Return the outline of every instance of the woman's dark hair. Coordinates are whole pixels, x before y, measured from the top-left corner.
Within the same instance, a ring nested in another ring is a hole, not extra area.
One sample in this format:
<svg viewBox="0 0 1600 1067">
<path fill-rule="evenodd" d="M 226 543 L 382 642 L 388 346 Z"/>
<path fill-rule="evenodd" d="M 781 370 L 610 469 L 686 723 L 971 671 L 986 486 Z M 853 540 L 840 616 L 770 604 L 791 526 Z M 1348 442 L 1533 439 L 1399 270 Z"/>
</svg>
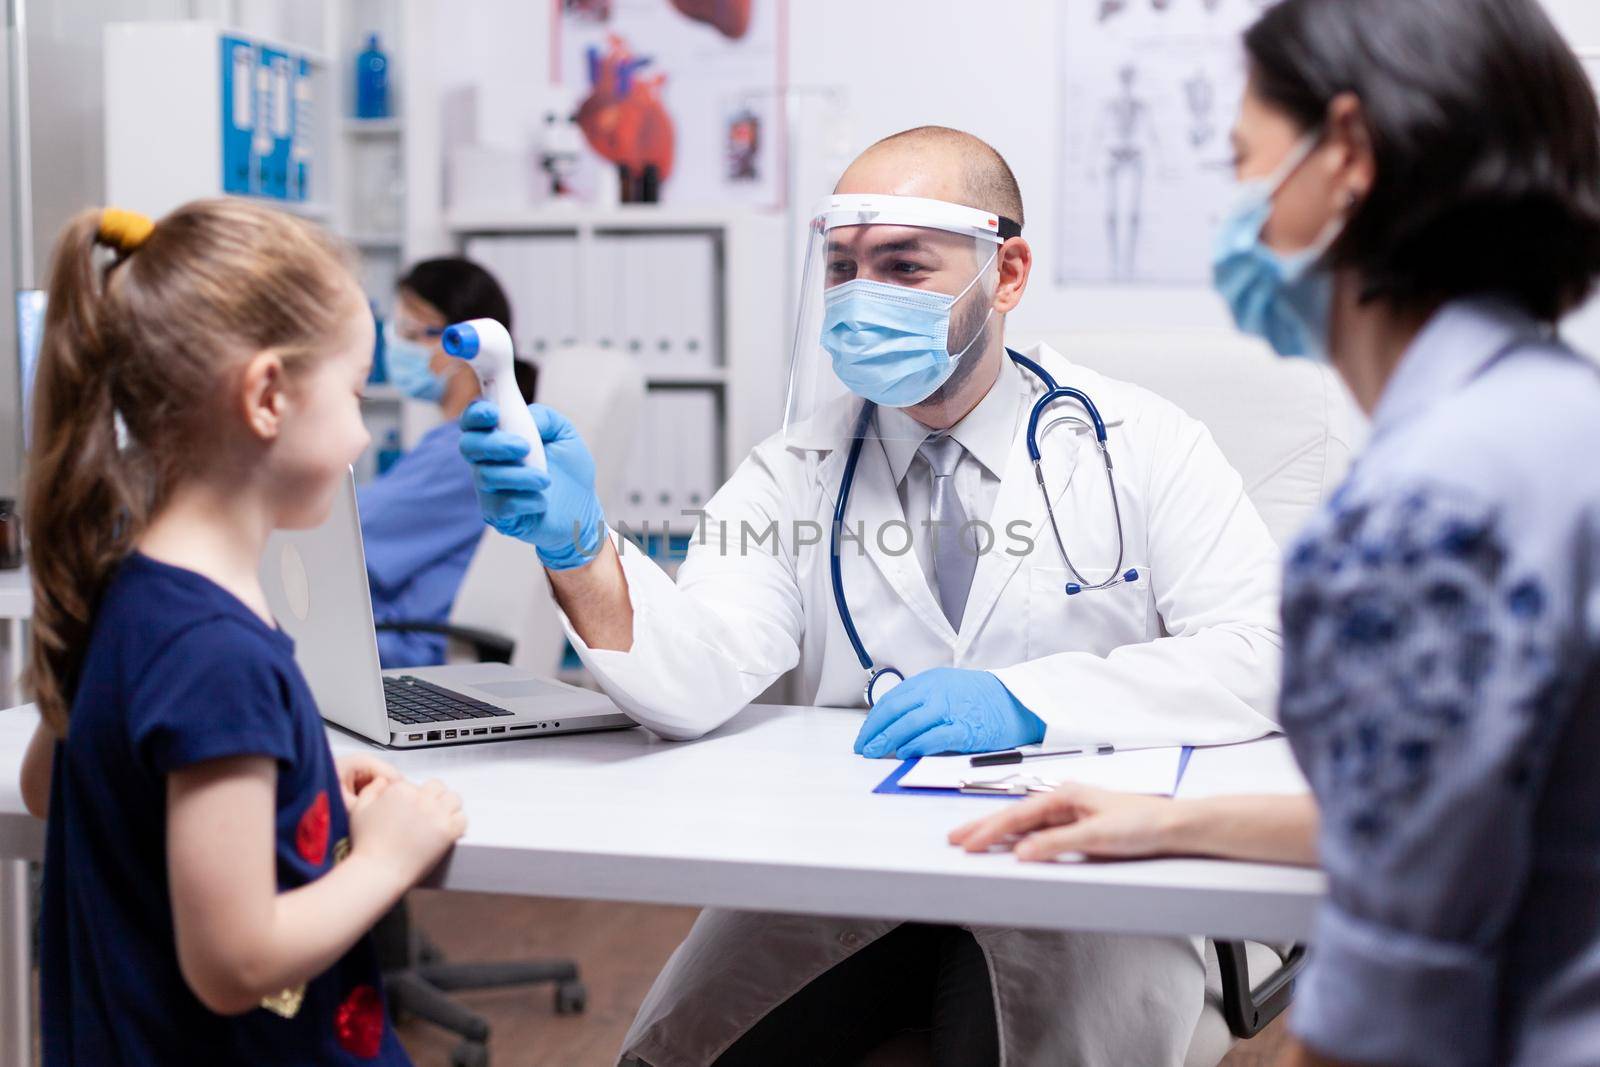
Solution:
<svg viewBox="0 0 1600 1067">
<path fill-rule="evenodd" d="M 509 332 L 515 332 L 510 304 L 504 291 L 491 273 L 476 263 L 462 257 L 438 257 L 417 262 L 398 282 L 398 287 L 409 291 L 437 309 L 450 324 L 476 318 L 489 318 L 500 322 Z"/>
<path fill-rule="evenodd" d="M 417 262 L 397 283 L 398 287 L 408 291 L 430 304 L 443 315 L 448 324 L 476 318 L 489 318 L 498 321 L 515 336 L 510 303 L 504 291 L 491 273 L 473 261 L 460 257 L 438 257 Z M 536 386 L 537 368 L 520 357 L 513 366 L 517 381 L 525 400 L 532 403 Z"/>
<path fill-rule="evenodd" d="M 1494 293 L 1514 298 L 1541 320 L 1553 322 L 1587 298 L 1600 271 L 1600 111 L 1591 85 L 1579 61 L 1535 0 L 1283 0 L 1264 14 L 1245 35 L 1254 91 L 1308 130 L 1323 126 L 1333 98 L 1348 91 L 1359 98 L 1376 159 L 1376 181 L 1329 255 L 1333 266 L 1354 269 L 1363 280 L 1363 298 L 1416 309 L 1461 296 Z"/>
</svg>

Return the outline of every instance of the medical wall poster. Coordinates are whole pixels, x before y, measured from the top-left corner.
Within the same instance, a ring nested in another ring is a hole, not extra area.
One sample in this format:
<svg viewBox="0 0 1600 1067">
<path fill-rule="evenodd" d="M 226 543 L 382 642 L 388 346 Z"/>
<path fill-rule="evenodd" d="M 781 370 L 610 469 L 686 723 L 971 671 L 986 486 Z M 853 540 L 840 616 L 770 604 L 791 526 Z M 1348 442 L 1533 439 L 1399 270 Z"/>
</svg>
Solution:
<svg viewBox="0 0 1600 1067">
<path fill-rule="evenodd" d="M 1061 69 L 1058 180 L 1058 283 L 1200 283 L 1208 280 L 1213 231 L 1234 192 L 1229 135 L 1245 80 L 1241 34 L 1272 0 L 1063 0 L 1059 12 Z"/>
<path fill-rule="evenodd" d="M 780 207 L 784 194 L 783 123 L 785 0 L 556 0 L 556 33 L 552 70 L 555 81 L 580 101 L 577 119 L 588 149 L 612 175 L 619 165 L 641 175 L 648 167 L 662 202 L 684 205 L 743 204 Z"/>
</svg>

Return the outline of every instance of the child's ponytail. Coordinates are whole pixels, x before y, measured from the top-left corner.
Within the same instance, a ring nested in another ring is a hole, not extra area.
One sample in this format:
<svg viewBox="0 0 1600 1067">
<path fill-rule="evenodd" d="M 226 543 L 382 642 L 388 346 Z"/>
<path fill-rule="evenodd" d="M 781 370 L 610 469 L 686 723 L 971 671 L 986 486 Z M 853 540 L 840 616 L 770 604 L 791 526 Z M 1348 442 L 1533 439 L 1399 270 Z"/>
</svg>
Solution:
<svg viewBox="0 0 1600 1067">
<path fill-rule="evenodd" d="M 140 538 L 149 517 L 178 482 L 202 463 L 215 434 L 226 375 L 254 353 L 272 349 L 291 372 L 327 345 L 353 307 L 364 304 L 339 245 L 310 224 L 262 206 L 231 199 L 193 201 L 154 223 L 142 215 L 113 209 L 86 211 L 70 221 L 56 245 L 35 386 L 24 515 L 35 602 L 26 684 L 47 722 L 63 736 L 96 608 L 111 574 Z"/>
<path fill-rule="evenodd" d="M 34 597 L 27 685 L 46 720 L 62 735 L 95 604 L 108 576 L 143 527 L 152 488 L 139 463 L 119 450 L 112 366 L 117 356 L 104 322 L 104 279 L 141 241 L 137 220 L 128 229 L 126 216 L 94 210 L 82 212 L 67 225 L 55 249 L 33 403 L 33 421 L 24 510 Z M 103 249 L 107 244 L 115 248 L 119 258 L 106 267 Z M 102 235 L 102 219 L 108 214 L 113 222 Z"/>
</svg>

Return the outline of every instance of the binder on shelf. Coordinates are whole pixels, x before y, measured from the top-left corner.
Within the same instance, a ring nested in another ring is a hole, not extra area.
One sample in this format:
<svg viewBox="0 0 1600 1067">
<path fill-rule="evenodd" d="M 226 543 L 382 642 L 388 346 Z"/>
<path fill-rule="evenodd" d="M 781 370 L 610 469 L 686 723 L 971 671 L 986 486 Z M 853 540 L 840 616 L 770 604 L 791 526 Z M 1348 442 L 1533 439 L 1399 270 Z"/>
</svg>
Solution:
<svg viewBox="0 0 1600 1067">
<path fill-rule="evenodd" d="M 647 393 L 640 410 L 639 422 L 622 487 L 619 513 L 620 521 L 628 526 L 630 532 L 639 533 L 649 513 L 652 484 L 656 476 L 656 456 L 662 449 L 651 394 Z"/>
<path fill-rule="evenodd" d="M 675 361 L 675 323 L 680 312 L 677 299 L 680 282 L 675 274 L 676 256 L 674 247 L 679 238 L 671 234 L 655 236 L 649 239 L 648 297 L 650 310 L 646 322 L 645 355 L 647 372 L 653 372 L 657 369 L 670 369 Z"/>
<path fill-rule="evenodd" d="M 546 264 L 550 278 L 549 294 L 551 306 L 549 335 L 553 344 L 560 347 L 571 347 L 581 340 L 579 312 L 580 291 L 576 237 L 560 236 L 549 239 L 545 245 Z"/>
<path fill-rule="evenodd" d="M 495 272 L 511 301 L 518 355 L 523 358 L 540 359 L 548 346 L 543 332 L 546 310 L 537 239 L 506 239 L 502 252 L 503 267 L 500 272 Z"/>
<path fill-rule="evenodd" d="M 256 126 L 256 94 L 255 79 L 258 62 L 254 45 L 239 38 L 223 36 L 221 40 L 221 163 L 223 192 L 236 195 L 247 195 L 254 191 L 255 170 L 252 149 Z"/>
<path fill-rule="evenodd" d="M 290 174 L 290 197 L 301 202 L 312 199 L 311 188 L 315 108 L 311 64 L 307 59 L 301 58 L 295 61 L 296 70 L 293 84 L 291 161 Z"/>
<path fill-rule="evenodd" d="M 658 316 L 657 238 L 634 235 L 624 240 L 626 262 L 624 272 L 626 319 L 626 349 L 631 356 L 641 360 L 646 372 L 653 363 L 653 328 Z"/>
<path fill-rule="evenodd" d="M 256 178 L 251 193 L 280 200 L 285 196 L 288 146 L 287 92 L 279 93 L 281 65 L 287 62 L 287 55 L 274 49 L 261 46 L 257 51 L 256 81 L 255 136 L 253 143 L 254 167 Z"/>
<path fill-rule="evenodd" d="M 621 271 L 620 238 L 607 236 L 595 238 L 591 246 L 591 258 L 588 275 L 584 280 L 587 296 L 586 302 L 589 339 L 603 348 L 622 347 L 622 313 L 624 306 Z"/>
<path fill-rule="evenodd" d="M 552 320 L 556 313 L 556 304 L 552 290 L 555 279 L 549 238 L 538 238 L 521 243 L 519 247 L 518 261 L 529 296 L 522 311 L 531 321 L 519 317 L 518 324 L 534 358 L 541 358 L 553 347 L 552 332 Z"/>
<path fill-rule="evenodd" d="M 681 246 L 681 260 L 676 269 L 684 284 L 682 307 L 683 336 L 679 364 L 684 371 L 706 371 L 718 364 L 716 328 L 717 293 L 721 285 L 715 251 L 715 239 L 706 233 L 687 236 Z"/>
<path fill-rule="evenodd" d="M 294 80 L 290 55 L 274 52 L 271 63 L 273 135 L 273 162 L 271 196 L 285 200 L 290 198 L 290 180 L 294 127 Z"/>
<path fill-rule="evenodd" d="M 646 392 L 646 404 L 653 407 L 654 422 L 656 437 L 653 451 L 653 474 L 650 486 L 649 518 L 653 529 L 665 526 L 669 528 L 679 523 L 678 478 L 677 469 L 681 461 L 684 428 L 676 422 L 677 413 L 670 390 Z"/>
<path fill-rule="evenodd" d="M 719 439 L 717 394 L 711 389 L 679 390 L 677 397 L 678 424 L 683 427 L 684 454 L 677 470 L 679 509 L 704 508 L 718 486 L 717 444 Z"/>
</svg>

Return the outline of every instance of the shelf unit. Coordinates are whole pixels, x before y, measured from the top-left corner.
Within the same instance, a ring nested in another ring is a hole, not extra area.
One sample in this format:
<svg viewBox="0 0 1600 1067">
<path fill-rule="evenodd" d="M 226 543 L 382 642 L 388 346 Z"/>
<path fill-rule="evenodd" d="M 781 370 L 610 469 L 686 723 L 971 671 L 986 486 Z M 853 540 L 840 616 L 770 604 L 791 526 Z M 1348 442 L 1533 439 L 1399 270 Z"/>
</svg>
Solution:
<svg viewBox="0 0 1600 1067">
<path fill-rule="evenodd" d="M 336 95 L 333 65 L 326 52 L 206 20 L 107 23 L 104 30 L 105 184 L 108 202 L 158 218 L 187 201 L 250 189 L 244 198 L 324 223 L 335 215 L 333 167 L 328 165 L 337 122 L 328 104 Z M 264 184 L 269 195 L 256 195 Z M 241 56 L 229 64 L 224 56 Z"/>
<path fill-rule="evenodd" d="M 393 288 L 407 264 L 421 255 L 414 239 L 418 216 L 427 214 L 426 196 L 437 187 L 413 176 L 428 174 L 428 163 L 420 155 L 437 151 L 436 143 L 414 141 L 416 130 L 428 131 L 431 67 L 422 53 L 437 0 L 331 0 L 322 6 L 323 49 L 333 58 L 338 120 L 333 124 L 330 228 L 347 242 L 355 254 L 362 286 L 382 318 L 392 313 Z M 374 443 L 356 464 L 358 482 L 376 474 L 378 453 L 389 444 L 392 431 L 401 450 L 409 449 L 440 420 L 436 405 L 406 399 L 393 386 L 378 383 L 363 390 L 362 410 Z M 370 33 L 376 33 L 389 60 L 391 116 L 374 119 L 355 117 L 355 60 Z M 415 117 L 409 104 L 420 101 Z"/>
<path fill-rule="evenodd" d="M 781 415 L 782 390 L 789 348 L 783 336 L 784 308 L 781 280 L 770 269 L 773 248 L 780 248 L 785 226 L 781 216 L 752 210 L 680 211 L 653 205 L 634 205 L 594 210 L 565 205 L 541 211 L 504 212 L 459 210 L 446 214 L 445 225 L 456 247 L 465 254 L 476 240 L 487 238 L 571 239 L 577 284 L 575 341 L 591 344 L 604 328 L 592 288 L 617 283 L 605 274 L 601 243 L 619 237 L 702 236 L 712 243 L 717 280 L 710 290 L 714 302 L 713 343 L 709 365 L 682 369 L 654 366 L 645 369 L 646 386 L 652 393 L 679 390 L 707 391 L 713 395 L 718 447 L 713 489 L 728 477 L 754 445 L 777 429 Z M 520 334 L 527 335 L 527 314 L 513 291 L 513 308 Z"/>
</svg>

